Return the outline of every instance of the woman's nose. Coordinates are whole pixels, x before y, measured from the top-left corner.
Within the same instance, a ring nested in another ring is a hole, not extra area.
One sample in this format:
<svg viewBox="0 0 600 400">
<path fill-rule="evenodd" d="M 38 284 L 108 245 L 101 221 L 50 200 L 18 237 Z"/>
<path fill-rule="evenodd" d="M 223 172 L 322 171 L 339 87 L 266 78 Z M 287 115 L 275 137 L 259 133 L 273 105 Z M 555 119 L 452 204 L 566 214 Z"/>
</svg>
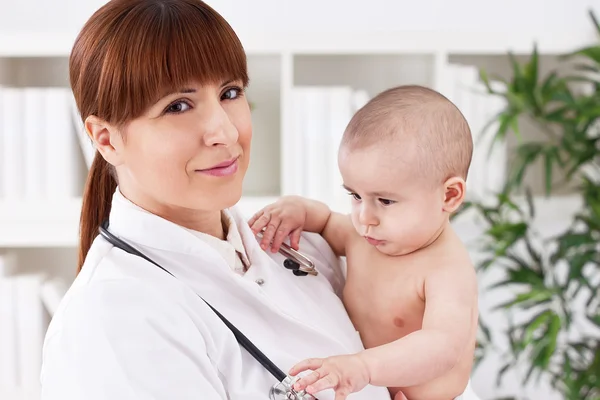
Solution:
<svg viewBox="0 0 600 400">
<path fill-rule="evenodd" d="M 207 111 L 206 118 L 203 119 L 203 128 L 204 133 L 203 138 L 206 146 L 211 146 L 222 145 L 229 146 L 237 143 L 239 135 L 235 126 L 231 121 L 227 112 L 221 105 L 220 103 L 216 103 Z"/>
</svg>

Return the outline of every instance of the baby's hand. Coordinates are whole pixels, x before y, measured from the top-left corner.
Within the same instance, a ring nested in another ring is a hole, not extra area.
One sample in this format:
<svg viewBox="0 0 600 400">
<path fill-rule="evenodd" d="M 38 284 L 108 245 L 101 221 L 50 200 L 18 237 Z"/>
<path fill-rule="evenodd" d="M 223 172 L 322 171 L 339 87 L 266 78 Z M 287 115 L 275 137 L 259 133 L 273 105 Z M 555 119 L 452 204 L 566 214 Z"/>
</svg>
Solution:
<svg viewBox="0 0 600 400">
<path fill-rule="evenodd" d="M 278 252 L 281 244 L 287 236 L 290 236 L 290 245 L 293 249 L 298 250 L 300 237 L 305 224 L 307 211 L 301 200 L 292 196 L 288 196 L 280 199 L 276 202 L 264 208 L 255 214 L 248 222 L 254 234 L 261 232 L 266 226 L 260 246 L 265 251 L 271 243 L 271 251 L 274 253 Z"/>
<path fill-rule="evenodd" d="M 370 374 L 366 363 L 359 354 L 329 357 L 324 359 L 309 359 L 301 362 L 292 368 L 289 373 L 292 377 L 305 370 L 314 370 L 311 374 L 301 378 L 294 386 L 295 390 L 299 391 L 304 389 L 312 395 L 326 389 L 334 388 L 335 392 L 335 400 L 344 400 L 350 394 L 361 390 L 370 383 Z"/>
</svg>

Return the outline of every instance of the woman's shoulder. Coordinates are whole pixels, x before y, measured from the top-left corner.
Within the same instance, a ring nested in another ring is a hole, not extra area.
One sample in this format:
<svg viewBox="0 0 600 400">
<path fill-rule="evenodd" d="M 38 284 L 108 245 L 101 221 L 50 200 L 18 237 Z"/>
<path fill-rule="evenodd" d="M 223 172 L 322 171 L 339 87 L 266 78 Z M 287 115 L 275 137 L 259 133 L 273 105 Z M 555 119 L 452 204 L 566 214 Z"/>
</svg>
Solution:
<svg viewBox="0 0 600 400">
<path fill-rule="evenodd" d="M 213 366 L 209 356 L 214 353 L 207 329 L 200 329 L 190 313 L 190 302 L 185 293 L 173 285 L 178 282 L 164 273 L 161 283 L 152 277 L 154 269 L 146 267 L 147 275 L 137 272 L 136 259 L 128 259 L 128 254 L 99 243 L 89 254 L 86 263 L 63 299 L 47 331 L 43 349 L 42 385 L 48 399 L 69 398 L 141 398 L 151 392 L 155 398 L 163 399 L 186 396 L 190 393 L 213 393 L 212 398 L 223 398 L 215 393 L 224 391 Z M 163 382 L 181 382 L 180 387 L 174 389 Z M 194 303 L 202 317 L 207 312 Z"/>
<path fill-rule="evenodd" d="M 65 295 L 52 320 L 47 334 L 47 338 L 60 331 L 67 329 L 77 336 L 83 330 L 89 331 L 94 325 L 93 334 L 104 335 L 127 329 L 127 324 L 159 322 L 163 320 L 174 319 L 181 315 L 181 320 L 189 320 L 185 314 L 185 298 L 180 290 L 173 290 L 170 286 L 176 285 L 178 281 L 167 279 L 161 275 L 162 281 L 158 280 L 153 269 L 148 269 L 146 265 L 139 265 L 146 261 L 117 250 L 109 244 L 97 239 L 93 245 L 80 272 Z M 145 270 L 143 274 L 138 271 Z"/>
</svg>

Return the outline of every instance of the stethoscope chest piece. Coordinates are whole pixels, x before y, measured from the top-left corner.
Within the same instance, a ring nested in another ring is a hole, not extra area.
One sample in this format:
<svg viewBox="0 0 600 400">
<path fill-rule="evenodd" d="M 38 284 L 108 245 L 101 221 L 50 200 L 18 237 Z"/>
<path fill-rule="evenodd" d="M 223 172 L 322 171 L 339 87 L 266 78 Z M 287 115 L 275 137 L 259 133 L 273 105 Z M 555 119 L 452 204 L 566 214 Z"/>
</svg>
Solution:
<svg viewBox="0 0 600 400">
<path fill-rule="evenodd" d="M 298 381 L 299 377 L 291 377 L 288 375 L 283 381 L 279 382 L 272 386 L 270 390 L 269 395 L 270 400 L 317 400 L 312 395 L 303 391 L 298 392 L 293 389 L 293 385 Z"/>
</svg>

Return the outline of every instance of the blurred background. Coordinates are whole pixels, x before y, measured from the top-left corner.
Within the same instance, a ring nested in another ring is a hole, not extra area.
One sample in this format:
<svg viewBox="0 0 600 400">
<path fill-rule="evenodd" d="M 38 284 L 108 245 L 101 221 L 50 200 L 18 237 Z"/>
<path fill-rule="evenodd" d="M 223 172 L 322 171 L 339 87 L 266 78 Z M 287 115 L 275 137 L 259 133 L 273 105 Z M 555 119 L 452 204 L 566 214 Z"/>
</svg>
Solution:
<svg viewBox="0 0 600 400">
<path fill-rule="evenodd" d="M 481 326 L 473 386 L 482 399 L 600 399 L 600 268 L 600 194 L 598 161 L 600 129 L 600 30 L 593 16 L 600 18 L 599 0 L 505 0 L 497 3 L 487 0 L 372 0 L 365 2 L 354 0 L 207 0 L 237 31 L 247 51 L 251 83 L 247 94 L 252 104 L 254 135 L 252 160 L 240 205 L 248 216 L 280 195 L 295 193 L 321 199 L 340 211 L 349 209 L 336 166 L 336 146 L 351 115 L 379 91 L 400 84 L 423 84 L 444 93 L 464 112 L 474 133 L 475 151 L 468 180 L 468 202 L 452 222 L 467 245 L 479 270 Z M 75 276 L 81 194 L 93 150 L 81 128 L 68 86 L 68 56 L 77 31 L 104 0 L 0 0 L 0 400 L 38 399 L 42 339 L 54 309 Z"/>
</svg>

